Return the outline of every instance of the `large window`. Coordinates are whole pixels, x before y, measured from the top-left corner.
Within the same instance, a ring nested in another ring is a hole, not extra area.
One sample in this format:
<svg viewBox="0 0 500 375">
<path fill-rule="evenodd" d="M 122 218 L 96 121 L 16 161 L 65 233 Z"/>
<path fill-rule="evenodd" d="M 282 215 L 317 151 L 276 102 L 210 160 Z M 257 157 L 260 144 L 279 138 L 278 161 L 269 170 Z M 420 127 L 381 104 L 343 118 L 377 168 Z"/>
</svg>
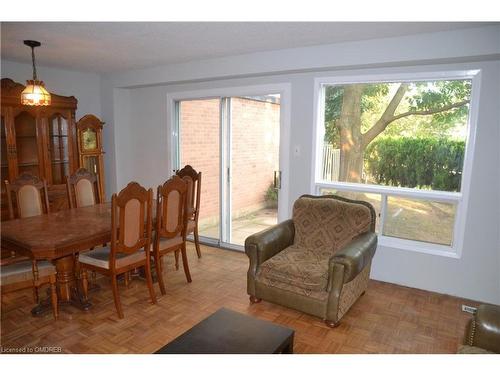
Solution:
<svg viewBox="0 0 500 375">
<path fill-rule="evenodd" d="M 314 189 L 317 194 L 335 194 L 372 203 L 378 215 L 377 229 L 382 243 L 411 250 L 420 250 L 454 256 L 459 255 L 465 205 L 468 187 L 473 129 L 471 118 L 473 90 L 476 72 L 457 72 L 446 75 L 407 76 L 401 79 L 345 79 L 341 80 L 327 79 L 317 80 L 318 104 Z"/>
</svg>

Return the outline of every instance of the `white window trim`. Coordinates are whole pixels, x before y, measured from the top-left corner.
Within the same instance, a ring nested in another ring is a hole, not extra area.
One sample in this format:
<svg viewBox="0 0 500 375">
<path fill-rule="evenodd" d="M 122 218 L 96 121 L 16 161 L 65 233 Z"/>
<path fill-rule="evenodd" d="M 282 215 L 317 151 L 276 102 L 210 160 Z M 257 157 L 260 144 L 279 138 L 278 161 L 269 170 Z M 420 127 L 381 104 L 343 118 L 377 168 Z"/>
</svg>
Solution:
<svg viewBox="0 0 500 375">
<path fill-rule="evenodd" d="M 320 188 L 326 188 L 359 192 L 376 193 L 381 194 L 381 221 L 383 225 L 385 218 L 385 205 L 383 201 L 389 196 L 399 196 L 418 199 L 425 199 L 456 204 L 456 210 L 452 245 L 449 246 L 385 236 L 379 233 L 379 244 L 386 247 L 460 259 L 462 255 L 467 210 L 468 206 L 475 144 L 480 90 L 481 70 L 466 70 L 454 71 L 435 71 L 412 73 L 390 74 L 360 74 L 355 76 L 323 77 L 316 78 L 314 82 L 314 98 L 313 143 L 312 147 L 313 153 L 311 173 L 311 194 L 319 194 Z M 404 82 L 409 82 L 431 80 L 445 80 L 448 79 L 471 79 L 472 83 L 468 122 L 468 131 L 465 149 L 461 186 L 461 192 L 432 191 L 407 188 L 396 188 L 384 186 L 353 183 L 333 182 L 327 182 L 320 179 L 321 158 L 319 151 L 323 143 L 324 135 L 324 85 L 341 85 L 357 83 Z"/>
</svg>

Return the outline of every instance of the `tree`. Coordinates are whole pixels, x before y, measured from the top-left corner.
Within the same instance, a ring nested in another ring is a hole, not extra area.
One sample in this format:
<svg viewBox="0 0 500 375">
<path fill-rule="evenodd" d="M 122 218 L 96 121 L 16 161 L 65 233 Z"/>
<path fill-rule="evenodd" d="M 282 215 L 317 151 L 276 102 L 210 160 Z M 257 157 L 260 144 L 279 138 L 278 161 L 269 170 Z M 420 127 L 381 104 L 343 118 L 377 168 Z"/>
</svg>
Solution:
<svg viewBox="0 0 500 375">
<path fill-rule="evenodd" d="M 411 116 L 432 116 L 433 125 L 446 129 L 453 125 L 458 119 L 463 119 L 466 114 L 470 96 L 471 84 L 469 80 L 457 80 L 455 81 L 439 81 L 392 84 L 388 83 L 376 84 L 350 84 L 342 86 L 330 86 L 326 88 L 325 105 L 325 121 L 326 127 L 325 140 L 337 145 L 340 149 L 340 181 L 361 182 L 364 154 L 367 146 L 391 124 Z M 377 117 L 371 116 L 367 123 L 363 124 L 363 114 L 378 109 Z"/>
</svg>

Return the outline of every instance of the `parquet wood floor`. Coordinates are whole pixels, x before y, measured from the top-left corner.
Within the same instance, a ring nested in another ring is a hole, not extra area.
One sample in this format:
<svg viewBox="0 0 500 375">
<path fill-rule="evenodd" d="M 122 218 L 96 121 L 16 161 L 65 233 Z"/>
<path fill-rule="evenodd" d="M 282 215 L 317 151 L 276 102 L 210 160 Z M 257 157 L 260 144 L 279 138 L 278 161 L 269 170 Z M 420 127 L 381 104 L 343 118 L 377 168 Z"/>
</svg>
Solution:
<svg viewBox="0 0 500 375">
<path fill-rule="evenodd" d="M 117 319 L 109 279 L 97 279 L 102 289 L 90 295 L 93 306 L 90 312 L 83 312 L 69 306 L 61 308 L 60 321 L 54 322 L 51 313 L 36 319 L 29 314 L 33 306 L 31 290 L 26 290 L 8 294 L 2 297 L 1 333 L 1 344 L 3 348 L 24 347 L 59 346 L 64 353 L 152 353 L 221 307 L 226 307 L 256 317 L 291 327 L 296 331 L 294 351 L 298 353 L 454 353 L 461 342 L 465 325 L 471 316 L 459 310 L 463 302 L 477 307 L 477 303 L 453 297 L 371 280 L 367 293 L 360 298 L 343 319 L 340 326 L 334 329 L 327 328 L 320 319 L 286 308 L 266 302 L 250 305 L 246 291 L 247 257 L 242 253 L 222 250 L 203 246 L 201 259 L 197 259 L 194 247 L 190 244 L 188 249 L 189 261 L 193 282 L 187 285 L 182 269 L 175 271 L 172 257 L 167 257 L 166 278 L 167 295 L 161 296 L 158 284 L 154 284 L 158 299 L 158 305 L 150 305 L 146 284 L 143 280 L 134 279 L 128 288 L 120 285 L 120 293 L 125 315 L 123 320 Z"/>
</svg>

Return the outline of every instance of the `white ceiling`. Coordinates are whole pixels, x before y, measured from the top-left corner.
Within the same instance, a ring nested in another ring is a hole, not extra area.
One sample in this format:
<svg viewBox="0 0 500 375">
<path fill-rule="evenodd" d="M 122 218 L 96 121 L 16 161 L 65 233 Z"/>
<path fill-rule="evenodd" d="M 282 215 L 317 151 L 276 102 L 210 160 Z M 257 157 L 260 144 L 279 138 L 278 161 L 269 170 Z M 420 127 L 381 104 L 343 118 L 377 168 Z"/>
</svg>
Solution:
<svg viewBox="0 0 500 375">
<path fill-rule="evenodd" d="M 452 23 L 448 22 L 430 23 L 419 23 L 327 22 L 249 22 L 245 23 L 169 22 L 153 23 L 138 22 L 72 23 L 40 22 L 36 23 L 4 22 L 1 26 L 1 57 L 10 60 L 29 62 L 31 58 L 29 48 L 23 45 L 23 39 L 33 39 L 41 42 L 42 46 L 36 50 L 37 64 L 100 73 L 178 63 L 262 51 L 398 36 L 482 26 L 485 23 Z"/>
</svg>

